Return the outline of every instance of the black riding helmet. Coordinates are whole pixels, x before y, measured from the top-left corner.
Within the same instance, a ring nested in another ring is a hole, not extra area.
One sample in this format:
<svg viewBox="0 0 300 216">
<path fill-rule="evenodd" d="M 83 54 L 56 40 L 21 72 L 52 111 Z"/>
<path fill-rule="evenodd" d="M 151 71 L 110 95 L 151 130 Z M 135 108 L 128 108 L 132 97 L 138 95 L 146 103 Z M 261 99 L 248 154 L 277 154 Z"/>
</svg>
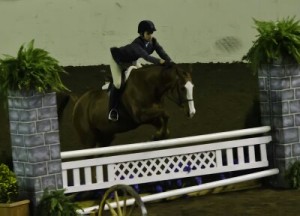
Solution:
<svg viewBox="0 0 300 216">
<path fill-rule="evenodd" d="M 142 35 L 146 31 L 150 33 L 154 33 L 152 32 L 156 31 L 156 29 L 153 22 L 149 20 L 144 20 L 140 22 L 138 26 L 138 33 Z"/>
</svg>

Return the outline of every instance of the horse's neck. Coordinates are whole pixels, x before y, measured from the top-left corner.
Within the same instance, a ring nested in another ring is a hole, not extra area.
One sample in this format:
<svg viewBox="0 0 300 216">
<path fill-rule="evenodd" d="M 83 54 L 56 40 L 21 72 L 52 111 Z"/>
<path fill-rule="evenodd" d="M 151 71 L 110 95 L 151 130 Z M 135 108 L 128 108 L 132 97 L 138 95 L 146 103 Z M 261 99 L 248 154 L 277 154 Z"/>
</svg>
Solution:
<svg viewBox="0 0 300 216">
<path fill-rule="evenodd" d="M 152 70 L 153 76 L 152 83 L 153 81 L 153 87 L 155 87 L 155 91 L 160 94 L 161 94 L 161 96 L 167 91 L 174 85 L 175 77 L 176 77 L 175 72 L 175 68 L 167 68 L 167 69 L 160 66 L 156 66 L 155 70 Z"/>
<path fill-rule="evenodd" d="M 173 88 L 174 85 L 176 81 L 176 68 L 174 67 L 171 68 L 162 70 L 160 75 L 161 79 L 161 83 L 159 87 L 162 94 L 164 94 L 172 88 Z"/>
<path fill-rule="evenodd" d="M 146 94 L 146 90 L 148 95 L 152 94 L 154 96 L 158 99 L 164 95 L 174 84 L 176 75 L 175 74 L 175 68 L 166 69 L 160 66 L 154 65 L 150 65 L 152 66 L 147 66 L 143 68 L 131 71 L 137 74 L 133 75 L 133 73 L 129 78 L 127 85 L 136 88 L 139 92 L 139 88 L 144 89 L 144 86 L 148 87 L 142 93 Z"/>
</svg>

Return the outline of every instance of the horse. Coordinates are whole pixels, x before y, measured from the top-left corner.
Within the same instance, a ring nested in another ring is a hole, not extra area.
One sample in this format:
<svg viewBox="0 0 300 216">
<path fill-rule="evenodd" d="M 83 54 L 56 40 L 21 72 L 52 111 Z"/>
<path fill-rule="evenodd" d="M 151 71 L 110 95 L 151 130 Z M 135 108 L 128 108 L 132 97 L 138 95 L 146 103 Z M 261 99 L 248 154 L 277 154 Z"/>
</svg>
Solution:
<svg viewBox="0 0 300 216">
<path fill-rule="evenodd" d="M 146 65 L 141 68 L 132 70 L 123 90 L 120 100 L 118 109 L 119 113 L 119 121 L 113 122 L 108 120 L 108 108 L 109 96 L 107 91 L 100 89 L 93 89 L 89 90 L 79 97 L 75 104 L 73 111 L 73 124 L 78 133 L 79 137 L 81 143 L 90 147 L 104 147 L 110 145 L 114 138 L 115 134 L 132 130 L 143 124 L 148 124 L 152 125 L 156 128 L 156 132 L 152 137 L 153 140 L 158 140 L 167 139 L 170 133 L 168 127 L 168 122 L 169 116 L 164 108 L 164 99 L 166 95 L 179 106 L 184 108 L 188 117 L 192 118 L 196 112 L 193 99 L 193 85 L 190 71 L 183 70 L 176 64 L 172 64 L 167 67 L 159 65 Z"/>
</svg>

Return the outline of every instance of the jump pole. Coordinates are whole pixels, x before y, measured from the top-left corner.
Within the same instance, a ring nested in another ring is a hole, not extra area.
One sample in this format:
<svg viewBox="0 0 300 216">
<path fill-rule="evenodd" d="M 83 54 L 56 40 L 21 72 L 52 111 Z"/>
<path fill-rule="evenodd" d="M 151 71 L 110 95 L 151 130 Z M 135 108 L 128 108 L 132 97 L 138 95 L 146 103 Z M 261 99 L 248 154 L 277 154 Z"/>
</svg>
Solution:
<svg viewBox="0 0 300 216">
<path fill-rule="evenodd" d="M 147 202 L 163 199 L 168 198 L 174 196 L 178 196 L 187 194 L 203 190 L 210 189 L 223 186 L 234 184 L 246 181 L 252 180 L 269 176 L 275 175 L 279 173 L 279 169 L 275 168 L 258 172 L 244 175 L 227 179 L 212 182 L 194 186 L 183 188 L 173 190 L 159 193 L 145 196 L 141 198 L 144 203 Z M 80 210 L 76 211 L 80 214 L 87 214 L 94 210 L 98 209 L 99 208 L 98 204 L 97 206 L 94 206 Z M 130 199 L 126 201 L 126 205 L 131 205 L 134 203 L 134 199 Z M 117 204 L 118 203 L 114 202 L 109 204 L 114 208 L 116 208 Z M 106 204 L 104 209 L 108 210 L 108 206 Z M 121 205 L 122 207 L 123 203 L 121 200 L 120 207 Z"/>
</svg>

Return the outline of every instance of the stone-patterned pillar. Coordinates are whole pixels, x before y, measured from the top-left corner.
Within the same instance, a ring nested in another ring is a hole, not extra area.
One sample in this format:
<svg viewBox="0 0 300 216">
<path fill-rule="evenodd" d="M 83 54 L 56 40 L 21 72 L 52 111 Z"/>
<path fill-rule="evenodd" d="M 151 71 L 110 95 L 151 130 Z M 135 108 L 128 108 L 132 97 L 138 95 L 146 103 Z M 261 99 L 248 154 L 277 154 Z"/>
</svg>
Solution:
<svg viewBox="0 0 300 216">
<path fill-rule="evenodd" d="M 34 207 L 38 204 L 45 188 L 49 188 L 51 190 L 61 189 L 63 184 L 62 183 L 61 164 L 60 149 L 59 128 L 57 115 L 56 94 L 52 93 L 43 94 L 32 92 L 9 92 L 8 99 L 9 110 L 10 128 L 12 147 L 12 151 L 14 170 L 18 178 L 20 187 L 20 191 L 22 195 L 30 199 Z"/>
<path fill-rule="evenodd" d="M 272 128 L 272 137 L 273 141 L 268 150 L 268 156 L 271 166 L 279 168 L 280 172 L 272 181 L 273 186 L 278 187 L 289 187 L 287 178 L 285 178 L 286 172 L 290 165 L 292 163 L 300 158 L 300 126 L 300 69 L 299 65 L 264 65 L 259 72 L 258 76 L 259 80 L 261 116 L 262 125 L 270 125 Z"/>
</svg>

